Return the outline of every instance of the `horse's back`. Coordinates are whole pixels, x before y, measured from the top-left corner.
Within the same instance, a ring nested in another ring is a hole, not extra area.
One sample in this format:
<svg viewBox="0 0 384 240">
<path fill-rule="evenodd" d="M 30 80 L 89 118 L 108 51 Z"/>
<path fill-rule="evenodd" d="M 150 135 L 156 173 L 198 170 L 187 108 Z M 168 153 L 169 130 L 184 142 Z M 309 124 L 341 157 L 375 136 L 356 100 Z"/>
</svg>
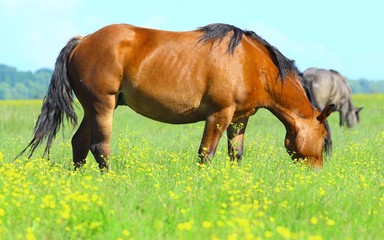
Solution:
<svg viewBox="0 0 384 240">
<path fill-rule="evenodd" d="M 322 110 L 326 106 L 337 101 L 338 94 L 337 93 L 337 87 L 331 74 L 327 70 L 315 68 L 309 68 L 303 72 L 304 78 L 308 80 L 310 85 L 316 101 Z"/>
<path fill-rule="evenodd" d="M 314 95 L 317 102 L 320 106 L 322 108 L 329 104 L 336 104 L 336 110 L 339 110 L 346 102 L 350 96 L 351 92 L 348 84 L 341 74 L 334 70 L 329 70 L 317 68 L 310 68 L 305 70 L 303 74 L 305 78 L 309 81 Z"/>
</svg>

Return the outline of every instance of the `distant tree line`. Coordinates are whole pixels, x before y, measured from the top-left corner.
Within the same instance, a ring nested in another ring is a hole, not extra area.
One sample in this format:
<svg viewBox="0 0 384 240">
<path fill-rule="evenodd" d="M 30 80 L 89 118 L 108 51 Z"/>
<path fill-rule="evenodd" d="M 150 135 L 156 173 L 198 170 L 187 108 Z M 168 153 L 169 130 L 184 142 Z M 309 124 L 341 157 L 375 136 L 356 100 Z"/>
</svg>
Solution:
<svg viewBox="0 0 384 240">
<path fill-rule="evenodd" d="M 52 73 L 52 70 L 46 69 L 40 69 L 35 72 L 27 71 L 19 71 L 15 68 L 0 64 L 0 100 L 11 99 L 40 99 L 44 97 L 48 87 Z"/>
<path fill-rule="evenodd" d="M 48 88 L 51 77 L 53 71 L 49 69 L 40 69 L 35 72 L 27 71 L 18 71 L 16 68 L 0 64 L 0 100 L 13 99 L 42 99 L 45 95 Z M 384 80 L 378 81 L 372 81 L 364 79 L 357 80 L 353 80 L 347 79 L 352 89 L 352 93 L 384 93 Z"/>
<path fill-rule="evenodd" d="M 353 93 L 384 93 L 384 80 L 377 81 L 367 80 L 366 79 L 352 80 L 347 79 L 349 84 L 350 84 Z"/>
</svg>

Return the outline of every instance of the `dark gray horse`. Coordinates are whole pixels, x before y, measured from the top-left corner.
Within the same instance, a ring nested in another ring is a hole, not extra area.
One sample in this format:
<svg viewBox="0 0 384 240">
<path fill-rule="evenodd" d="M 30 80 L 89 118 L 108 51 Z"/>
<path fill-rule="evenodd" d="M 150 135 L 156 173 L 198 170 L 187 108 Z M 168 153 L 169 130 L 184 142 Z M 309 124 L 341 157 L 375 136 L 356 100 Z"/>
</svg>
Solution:
<svg viewBox="0 0 384 240">
<path fill-rule="evenodd" d="M 346 121 L 348 127 L 353 127 L 359 120 L 359 113 L 363 108 L 355 108 L 352 102 L 351 98 L 352 92 L 350 87 L 343 76 L 338 72 L 334 70 L 330 70 L 315 68 L 309 68 L 303 72 L 304 80 L 312 90 L 315 100 L 321 109 L 330 104 L 335 104 L 334 111 L 338 111 L 340 114 L 340 126 L 344 126 Z"/>
</svg>

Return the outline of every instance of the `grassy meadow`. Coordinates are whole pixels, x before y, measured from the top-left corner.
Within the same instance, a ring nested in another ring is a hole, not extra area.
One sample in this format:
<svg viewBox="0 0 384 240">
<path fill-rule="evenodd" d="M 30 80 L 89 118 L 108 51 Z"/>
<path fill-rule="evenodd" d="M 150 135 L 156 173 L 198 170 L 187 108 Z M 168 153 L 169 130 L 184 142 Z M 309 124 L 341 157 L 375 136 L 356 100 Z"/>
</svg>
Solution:
<svg viewBox="0 0 384 240">
<path fill-rule="evenodd" d="M 42 101 L 0 101 L 0 239 L 213 239 L 306 239 L 310 240 L 333 239 L 384 239 L 383 227 L 384 215 L 384 95 L 353 95 L 354 105 L 364 107 L 361 113 L 361 122 L 353 129 L 340 128 L 338 112 L 329 117 L 333 140 L 333 154 L 325 163 L 322 170 L 313 170 L 299 164 L 293 164 L 284 148 L 285 131 L 283 126 L 269 111 L 261 110 L 251 118 L 246 133 L 244 158 L 241 165 L 230 163 L 226 153 L 226 139 L 222 139 L 212 164 L 198 167 L 197 151 L 203 130 L 203 123 L 184 125 L 172 125 L 155 122 L 138 115 L 126 107 L 119 107 L 115 112 L 112 145 L 111 171 L 101 175 L 93 156 L 88 155 L 86 166 L 80 171 L 73 172 L 70 139 L 75 130 L 69 126 L 59 133 L 53 145 L 49 161 L 41 158 L 41 147 L 30 160 L 25 156 L 12 160 L 28 143 L 32 136 L 32 129 L 39 113 Z"/>
</svg>

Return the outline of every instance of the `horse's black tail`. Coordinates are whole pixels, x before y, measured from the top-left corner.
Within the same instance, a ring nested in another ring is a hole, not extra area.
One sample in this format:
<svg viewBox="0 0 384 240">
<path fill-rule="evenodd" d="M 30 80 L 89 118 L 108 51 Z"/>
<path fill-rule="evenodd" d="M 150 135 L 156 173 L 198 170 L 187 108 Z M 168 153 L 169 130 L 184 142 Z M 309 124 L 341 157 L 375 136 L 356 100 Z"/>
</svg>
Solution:
<svg viewBox="0 0 384 240">
<path fill-rule="evenodd" d="M 74 49 L 82 39 L 81 37 L 76 37 L 71 39 L 61 51 L 56 62 L 55 67 L 47 93 L 44 99 L 40 114 L 34 128 L 34 136 L 26 148 L 21 151 L 16 158 L 20 157 L 28 149 L 30 149 L 29 159 L 37 147 L 46 140 L 46 145 L 43 157 L 48 153 L 52 143 L 63 122 L 65 115 L 72 125 L 77 125 L 77 116 L 73 107 L 73 94 L 67 73 L 67 64 L 68 58 Z"/>
</svg>

